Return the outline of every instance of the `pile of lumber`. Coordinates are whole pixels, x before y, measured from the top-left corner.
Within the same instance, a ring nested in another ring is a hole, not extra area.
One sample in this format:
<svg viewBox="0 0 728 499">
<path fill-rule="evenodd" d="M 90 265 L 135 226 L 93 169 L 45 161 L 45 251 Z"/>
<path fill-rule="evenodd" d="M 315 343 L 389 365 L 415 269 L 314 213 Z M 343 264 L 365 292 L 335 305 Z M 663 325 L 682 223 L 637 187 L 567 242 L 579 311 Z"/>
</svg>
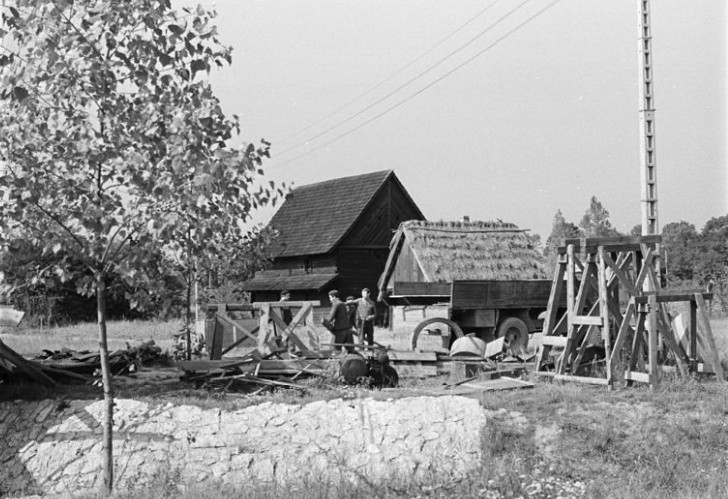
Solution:
<svg viewBox="0 0 728 499">
<path fill-rule="evenodd" d="M 387 355 L 401 378 L 427 378 L 442 375 L 449 375 L 460 378 L 469 377 L 478 375 L 484 379 L 492 379 L 504 375 L 520 376 L 526 369 L 526 364 L 520 359 L 509 356 L 501 356 L 494 359 L 482 356 L 472 355 L 465 356 L 461 355 L 451 356 L 447 353 L 439 352 L 415 351 L 402 351 L 388 350 Z"/>
<path fill-rule="evenodd" d="M 328 373 L 337 367 L 339 362 L 329 359 L 309 359 L 293 358 L 283 359 L 279 358 L 257 359 L 251 356 L 235 359 L 180 361 L 174 365 L 183 372 L 181 380 L 193 383 L 198 387 L 233 389 L 247 389 L 254 385 L 260 385 L 263 389 L 277 387 L 294 388 L 306 390 L 306 386 L 295 381 L 303 377 L 329 377 Z"/>
<path fill-rule="evenodd" d="M 33 360 L 40 365 L 41 369 L 60 374 L 67 373 L 89 376 L 97 375 L 101 368 L 100 353 L 86 350 L 78 351 L 64 348 L 56 351 L 45 350 Z M 143 366 L 160 365 L 169 365 L 169 360 L 162 350 L 152 339 L 137 346 L 132 346 L 127 343 L 127 348 L 109 353 L 109 363 L 112 374 L 116 376 L 136 372 Z"/>
</svg>

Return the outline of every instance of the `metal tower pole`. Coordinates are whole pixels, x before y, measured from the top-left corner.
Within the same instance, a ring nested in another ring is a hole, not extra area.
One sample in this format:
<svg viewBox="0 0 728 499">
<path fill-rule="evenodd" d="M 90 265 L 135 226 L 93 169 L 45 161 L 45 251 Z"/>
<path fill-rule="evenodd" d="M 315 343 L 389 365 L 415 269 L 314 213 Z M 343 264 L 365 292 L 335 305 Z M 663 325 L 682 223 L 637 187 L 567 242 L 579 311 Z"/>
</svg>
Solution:
<svg viewBox="0 0 728 499">
<path fill-rule="evenodd" d="M 640 79 L 639 91 L 640 105 L 639 111 L 640 119 L 641 184 L 642 234 L 647 235 L 659 234 L 657 198 L 657 179 L 655 145 L 655 120 L 653 74 L 652 61 L 652 38 L 650 24 L 650 15 L 649 0 L 639 0 L 640 9 L 639 22 L 639 57 Z"/>
</svg>

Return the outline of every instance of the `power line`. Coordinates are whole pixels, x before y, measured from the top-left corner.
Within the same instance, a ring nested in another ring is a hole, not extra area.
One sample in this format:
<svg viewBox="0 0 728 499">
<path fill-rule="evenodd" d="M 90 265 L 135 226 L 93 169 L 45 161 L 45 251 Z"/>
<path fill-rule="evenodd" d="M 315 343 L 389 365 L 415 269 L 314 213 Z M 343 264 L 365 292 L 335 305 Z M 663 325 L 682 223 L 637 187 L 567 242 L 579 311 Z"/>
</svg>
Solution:
<svg viewBox="0 0 728 499">
<path fill-rule="evenodd" d="M 301 129 L 277 141 L 278 144 L 284 143 L 316 126 L 332 116 L 345 109 L 358 100 L 368 95 L 417 62 L 441 45 L 474 21 L 501 0 L 495 0 L 487 6 L 431 47 L 381 81 L 347 102 L 333 111 Z"/>
<path fill-rule="evenodd" d="M 325 147 L 338 140 L 351 134 L 395 109 L 422 93 L 460 69 L 474 60 L 494 47 L 506 38 L 516 32 L 535 19 L 560 2 L 562 0 L 554 0 L 554 1 L 538 11 L 497 39 L 492 43 L 465 61 L 432 82 L 413 94 L 403 99 L 366 121 L 357 126 L 310 150 L 296 156 L 282 163 L 275 164 L 270 167 L 277 167 L 286 165 L 295 162 L 295 161 Z"/>
<path fill-rule="evenodd" d="M 468 41 L 418 74 L 376 101 L 362 109 L 356 113 L 338 122 L 303 142 L 287 148 L 278 154 L 284 154 L 307 144 L 312 141 L 345 124 L 382 102 L 423 76 L 486 34 L 503 21 L 532 0 L 523 0 L 523 1 Z"/>
</svg>

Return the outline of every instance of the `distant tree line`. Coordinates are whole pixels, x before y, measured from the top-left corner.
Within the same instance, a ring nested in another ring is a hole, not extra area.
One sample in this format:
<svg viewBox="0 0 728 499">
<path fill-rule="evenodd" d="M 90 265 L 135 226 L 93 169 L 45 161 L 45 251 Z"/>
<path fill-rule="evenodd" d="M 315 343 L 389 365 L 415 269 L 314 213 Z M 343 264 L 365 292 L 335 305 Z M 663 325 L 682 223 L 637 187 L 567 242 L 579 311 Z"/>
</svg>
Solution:
<svg viewBox="0 0 728 499">
<path fill-rule="evenodd" d="M 711 218 L 699 232 L 694 224 L 684 221 L 668 223 L 661 228 L 663 256 L 667 285 L 674 289 L 710 289 L 715 295 L 712 304 L 712 311 L 723 314 L 728 313 L 728 214 Z M 592 197 L 590 205 L 578 225 L 566 220 L 562 212 L 558 210 L 554 216 L 552 230 L 545 244 L 544 253 L 551 268 L 556 267 L 556 248 L 564 238 L 587 237 L 604 237 L 624 235 L 614 228 L 611 224 L 608 211 L 596 197 Z M 635 225 L 628 235 L 641 235 L 641 225 Z"/>
<path fill-rule="evenodd" d="M 110 320 L 166 320 L 183 318 L 187 307 L 187 292 L 197 284 L 197 297 L 201 305 L 210 301 L 241 302 L 245 300 L 245 294 L 240 288 L 241 283 L 251 277 L 255 271 L 267 267 L 269 260 L 267 249 L 274 238 L 274 232 L 260 228 L 251 232 L 249 237 L 239 241 L 227 241 L 228 247 L 236 249 L 203 261 L 198 259 L 195 276 L 190 280 L 186 260 L 171 252 L 160 251 L 148 261 L 145 280 L 129 280 L 118 274 L 111 275 L 108 285 L 107 313 Z M 24 324 L 36 327 L 40 325 L 65 325 L 96 320 L 96 297 L 89 289 L 79 286 L 75 276 L 84 272 L 84 265 L 78 256 L 61 250 L 56 253 L 46 251 L 28 234 L 17 233 L 7 239 L 8 243 L 0 251 L 0 302 L 26 312 Z M 43 272 L 43 269 L 58 267 L 62 262 L 68 270 L 65 274 Z M 23 281 L 25 283 L 12 289 L 3 283 Z"/>
</svg>

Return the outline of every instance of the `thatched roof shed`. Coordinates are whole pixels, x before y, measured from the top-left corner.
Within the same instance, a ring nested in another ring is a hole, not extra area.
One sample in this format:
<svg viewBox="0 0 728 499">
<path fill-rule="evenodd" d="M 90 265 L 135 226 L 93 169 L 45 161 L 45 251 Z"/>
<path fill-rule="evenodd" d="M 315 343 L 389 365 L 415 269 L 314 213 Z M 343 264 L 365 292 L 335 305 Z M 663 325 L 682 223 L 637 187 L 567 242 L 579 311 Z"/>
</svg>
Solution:
<svg viewBox="0 0 728 499">
<path fill-rule="evenodd" d="M 549 278 L 546 263 L 541 253 L 534 245 L 524 230 L 511 223 L 497 222 L 448 222 L 408 221 L 400 225 L 390 245 L 390 253 L 379 283 L 380 291 L 392 290 L 394 282 L 451 282 L 455 280 L 528 280 Z"/>
</svg>

